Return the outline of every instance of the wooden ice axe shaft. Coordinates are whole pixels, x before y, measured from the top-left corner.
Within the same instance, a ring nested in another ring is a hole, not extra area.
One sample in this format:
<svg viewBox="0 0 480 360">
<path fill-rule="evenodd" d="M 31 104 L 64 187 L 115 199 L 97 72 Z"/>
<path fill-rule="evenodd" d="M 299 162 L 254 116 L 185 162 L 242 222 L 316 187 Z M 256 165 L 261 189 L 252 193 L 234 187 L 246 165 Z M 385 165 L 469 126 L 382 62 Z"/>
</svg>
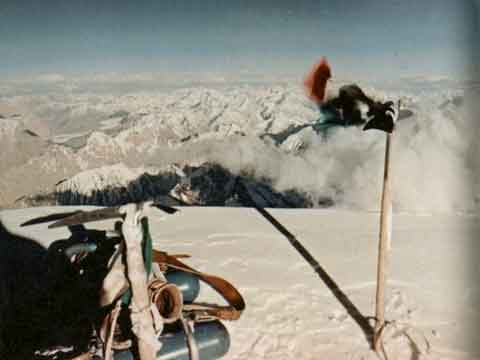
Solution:
<svg viewBox="0 0 480 360">
<path fill-rule="evenodd" d="M 392 225 L 392 201 L 391 168 L 391 144 L 394 132 L 386 134 L 386 141 L 384 167 L 383 188 L 381 202 L 380 225 L 380 232 L 378 250 L 377 273 L 376 303 L 375 314 L 376 323 L 375 324 L 373 344 L 375 352 L 381 351 L 381 338 L 385 323 L 385 299 L 388 259 L 388 253 L 391 247 Z M 398 102 L 398 110 L 396 117 L 400 111 L 400 102 Z"/>
<path fill-rule="evenodd" d="M 376 321 L 374 333 L 374 348 L 377 353 L 380 349 L 380 341 L 382 330 L 385 324 L 385 293 L 387 272 L 388 254 L 391 242 L 391 220 L 392 214 L 390 164 L 390 153 L 392 134 L 386 134 L 386 145 L 383 182 L 383 189 L 381 203 L 380 226 L 380 235 L 378 249 L 377 274 L 376 303 L 375 315 Z"/>
</svg>

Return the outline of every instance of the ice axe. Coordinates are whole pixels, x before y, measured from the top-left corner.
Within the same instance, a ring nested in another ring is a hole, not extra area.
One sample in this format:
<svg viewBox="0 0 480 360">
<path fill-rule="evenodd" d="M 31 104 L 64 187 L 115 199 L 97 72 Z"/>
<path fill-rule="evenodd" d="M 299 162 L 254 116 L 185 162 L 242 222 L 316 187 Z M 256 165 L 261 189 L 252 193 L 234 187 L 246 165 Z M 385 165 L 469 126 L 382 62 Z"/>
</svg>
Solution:
<svg viewBox="0 0 480 360">
<path fill-rule="evenodd" d="M 392 101 L 384 104 L 385 108 L 366 123 L 363 130 L 376 129 L 386 132 L 386 142 L 384 166 L 383 186 L 381 202 L 380 225 L 379 243 L 378 247 L 377 276 L 376 300 L 375 317 L 376 321 L 374 330 L 373 345 L 374 350 L 379 353 L 381 349 L 381 339 L 383 331 L 385 327 L 385 292 L 387 273 L 388 252 L 391 246 L 392 224 L 392 216 L 391 173 L 390 175 L 391 163 L 390 158 L 393 133 L 400 109 L 400 100 L 396 112 Z"/>
<path fill-rule="evenodd" d="M 73 226 L 96 221 L 100 221 L 117 218 L 124 219 L 125 215 L 120 212 L 121 206 L 115 206 L 113 207 L 109 207 L 91 210 L 89 211 L 78 210 L 70 212 L 56 213 L 45 216 L 35 218 L 21 224 L 20 226 L 27 226 L 56 221 L 48 226 L 48 228 L 53 228 L 65 226 Z M 178 209 L 155 202 L 148 201 L 137 203 L 138 207 L 143 208 L 154 207 L 168 214 L 173 214 L 180 210 Z"/>
<path fill-rule="evenodd" d="M 363 130 L 375 129 L 383 131 L 389 134 L 393 133 L 395 128 L 396 122 L 400 113 L 400 100 L 398 104 L 397 112 L 394 106 L 394 104 L 391 100 L 383 104 L 379 104 L 366 115 L 372 116 L 371 117 L 364 126 Z"/>
</svg>

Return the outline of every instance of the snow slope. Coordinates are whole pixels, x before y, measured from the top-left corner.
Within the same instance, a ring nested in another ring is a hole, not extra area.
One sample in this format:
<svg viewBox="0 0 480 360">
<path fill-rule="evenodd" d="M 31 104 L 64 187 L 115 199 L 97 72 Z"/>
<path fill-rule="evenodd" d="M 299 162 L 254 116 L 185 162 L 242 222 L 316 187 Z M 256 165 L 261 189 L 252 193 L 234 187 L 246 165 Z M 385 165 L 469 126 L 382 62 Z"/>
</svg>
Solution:
<svg viewBox="0 0 480 360">
<path fill-rule="evenodd" d="M 302 259 L 281 235 L 251 208 L 201 208 L 189 207 L 172 216 L 156 215 L 149 217 L 156 248 L 175 253 L 189 253 L 194 256 L 188 261 L 200 270 L 225 277 L 237 286 L 245 296 L 247 308 L 240 321 L 227 324 L 232 336 L 232 349 L 225 359 L 238 360 L 290 359 L 369 360 L 378 358 L 369 350 L 364 333 L 327 286 Z M 480 320 L 480 270 L 475 257 L 479 248 L 477 237 L 480 227 L 479 217 L 455 215 L 419 216 L 395 215 L 387 303 L 387 319 L 396 322 L 385 333 L 385 347 L 390 359 L 466 360 L 480 358 L 478 335 Z M 271 211 L 309 250 L 359 312 L 366 316 L 374 315 L 375 272 L 378 222 L 378 213 L 315 209 L 303 210 L 277 210 Z M 64 229 L 47 230 L 46 224 L 19 229 L 18 224 L 33 217 L 56 211 L 66 211 L 64 207 L 2 211 L 0 217 L 10 229 L 35 238 L 43 245 L 67 235 Z M 206 288 L 200 295 L 206 300 L 219 299 Z M 95 224 L 99 227 L 112 226 L 111 221 Z"/>
</svg>

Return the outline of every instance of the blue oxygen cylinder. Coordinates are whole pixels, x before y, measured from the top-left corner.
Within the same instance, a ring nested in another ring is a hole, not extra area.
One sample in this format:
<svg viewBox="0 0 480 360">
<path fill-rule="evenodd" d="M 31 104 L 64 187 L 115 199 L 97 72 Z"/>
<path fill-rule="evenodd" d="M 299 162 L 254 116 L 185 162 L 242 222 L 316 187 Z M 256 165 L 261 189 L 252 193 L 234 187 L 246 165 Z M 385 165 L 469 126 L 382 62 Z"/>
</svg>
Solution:
<svg viewBox="0 0 480 360">
<path fill-rule="evenodd" d="M 205 322 L 195 324 L 194 331 L 194 336 L 199 352 L 200 360 L 215 360 L 221 358 L 228 352 L 230 345 L 230 338 L 227 329 L 219 320 L 214 321 Z M 155 360 L 190 360 L 186 337 L 183 330 L 175 333 L 162 335 L 160 338 L 162 346 Z M 132 353 L 128 351 L 115 352 L 114 360 L 134 360 Z"/>
<path fill-rule="evenodd" d="M 171 271 L 167 271 L 165 274 L 167 281 L 176 285 L 182 293 L 184 303 L 192 303 L 198 297 L 200 290 L 200 283 L 198 277 L 193 274 L 178 270 Z"/>
</svg>

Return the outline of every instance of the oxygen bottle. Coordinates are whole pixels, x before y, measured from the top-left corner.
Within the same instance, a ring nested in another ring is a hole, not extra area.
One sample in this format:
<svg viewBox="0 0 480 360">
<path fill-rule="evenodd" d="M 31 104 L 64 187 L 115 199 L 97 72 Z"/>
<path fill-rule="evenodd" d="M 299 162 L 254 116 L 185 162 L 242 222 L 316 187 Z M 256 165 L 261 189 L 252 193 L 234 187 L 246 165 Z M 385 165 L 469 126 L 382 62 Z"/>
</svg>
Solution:
<svg viewBox="0 0 480 360">
<path fill-rule="evenodd" d="M 219 320 L 196 323 L 194 329 L 194 336 L 199 352 L 200 360 L 215 360 L 221 358 L 228 352 L 230 345 L 230 338 L 227 329 Z M 166 334 L 161 336 L 162 347 L 157 355 L 156 360 L 189 360 L 189 351 L 186 337 L 183 331 Z M 134 360 L 133 354 L 129 351 L 120 351 L 114 353 L 114 360 Z"/>
<path fill-rule="evenodd" d="M 184 303 L 191 303 L 195 301 L 199 294 L 200 290 L 200 283 L 198 277 L 193 274 L 178 270 L 174 270 L 165 272 L 165 276 L 168 282 L 176 285 L 182 293 Z"/>
</svg>

